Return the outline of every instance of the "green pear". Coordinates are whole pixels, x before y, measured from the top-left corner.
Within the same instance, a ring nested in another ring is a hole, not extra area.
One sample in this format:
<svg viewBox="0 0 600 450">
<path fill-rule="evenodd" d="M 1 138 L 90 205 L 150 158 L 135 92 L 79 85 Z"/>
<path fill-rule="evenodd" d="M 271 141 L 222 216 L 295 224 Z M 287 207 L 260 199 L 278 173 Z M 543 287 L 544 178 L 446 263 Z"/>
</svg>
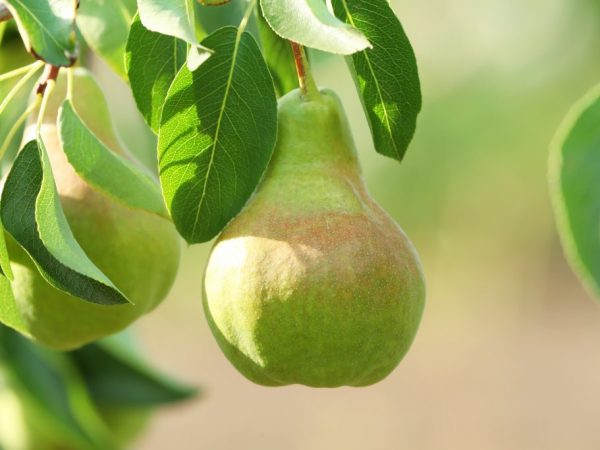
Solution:
<svg viewBox="0 0 600 450">
<path fill-rule="evenodd" d="M 64 97 L 64 83 L 58 85 L 45 116 L 41 134 L 49 155 L 62 206 L 75 238 L 88 256 L 133 303 L 128 305 L 108 306 L 93 304 L 71 296 L 53 287 L 42 278 L 28 254 L 7 235 L 7 243 L 15 280 L 11 283 L 15 303 L 4 310 L 17 309 L 21 319 L 18 324 L 7 323 L 44 346 L 59 350 L 73 349 L 125 328 L 142 315 L 154 309 L 166 296 L 175 279 L 180 257 L 180 240 L 172 223 L 165 219 L 149 212 L 133 209 L 109 197 L 92 187 L 75 172 L 62 150 L 56 125 L 58 106 Z M 112 129 L 109 113 L 99 88 L 85 71 L 76 71 L 75 76 L 75 107 L 82 118 L 105 144 L 114 150 L 124 154 Z M 0 306 L 0 321 L 3 310 Z M 79 105 L 76 99 L 82 99 Z"/>
<path fill-rule="evenodd" d="M 240 372 L 253 382 L 268 386 L 299 384 L 315 387 L 366 386 L 382 380 L 396 367 L 408 350 L 415 336 L 423 312 L 425 292 L 422 270 L 414 247 L 396 223 L 369 195 L 362 178 L 350 129 L 339 99 L 330 89 L 309 97 L 296 90 L 280 98 L 278 140 L 271 163 L 257 191 L 241 213 L 226 227 L 213 248 L 206 268 L 204 284 L 204 308 L 211 329 L 225 355 Z"/>
</svg>

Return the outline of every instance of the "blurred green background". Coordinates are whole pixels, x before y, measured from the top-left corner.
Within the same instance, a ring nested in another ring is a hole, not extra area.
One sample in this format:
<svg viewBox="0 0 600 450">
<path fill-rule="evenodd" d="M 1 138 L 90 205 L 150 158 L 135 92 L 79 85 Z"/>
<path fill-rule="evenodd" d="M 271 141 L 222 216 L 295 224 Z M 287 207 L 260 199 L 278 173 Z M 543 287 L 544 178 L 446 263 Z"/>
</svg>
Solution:
<svg viewBox="0 0 600 450">
<path fill-rule="evenodd" d="M 201 277 L 210 245 L 192 246 L 185 251 L 181 271 L 172 294 L 155 313 L 141 320 L 138 327 L 152 359 L 190 382 L 204 385 L 206 394 L 200 401 L 159 413 L 148 435 L 137 445 L 140 450 L 188 449 L 303 450 L 385 450 L 498 449 L 583 450 L 600 448 L 600 308 L 579 284 L 565 262 L 555 229 L 546 186 L 548 144 L 569 107 L 600 79 L 600 0 L 396 0 L 391 1 L 414 45 L 420 67 L 424 104 L 415 140 L 402 166 L 375 153 L 360 103 L 342 57 L 315 58 L 318 84 L 334 88 L 341 95 L 351 121 L 367 183 L 374 197 L 396 218 L 420 251 L 428 283 L 428 298 L 421 329 L 409 354 L 397 370 L 381 384 L 365 389 L 312 390 L 300 387 L 269 389 L 255 386 L 240 376 L 221 354 L 206 325 L 201 306 Z M 141 123 L 126 88 L 99 60 L 91 59 L 90 63 L 106 87 L 116 121 L 124 138 L 147 163 L 154 159 L 152 139 L 131 122 Z"/>
</svg>

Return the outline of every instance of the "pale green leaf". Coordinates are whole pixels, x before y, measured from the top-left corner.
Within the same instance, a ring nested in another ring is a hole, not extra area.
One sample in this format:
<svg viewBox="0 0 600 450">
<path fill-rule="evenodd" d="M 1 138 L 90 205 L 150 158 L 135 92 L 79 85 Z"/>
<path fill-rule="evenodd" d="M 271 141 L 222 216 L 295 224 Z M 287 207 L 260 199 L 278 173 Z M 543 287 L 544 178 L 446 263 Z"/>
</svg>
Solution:
<svg viewBox="0 0 600 450">
<path fill-rule="evenodd" d="M 336 18 L 327 8 L 323 0 L 259 0 L 264 17 L 273 30 L 282 38 L 293 41 L 312 48 L 336 54 L 348 55 L 370 47 L 370 43 L 361 32 Z"/>
<path fill-rule="evenodd" d="M 0 221 L 0 267 L 1 273 L 11 281 L 15 278 L 11 269 L 10 260 L 5 239 L 4 228 Z"/>
<path fill-rule="evenodd" d="M 147 173 L 131 162 L 107 148 L 88 128 L 74 110 L 71 102 L 67 100 L 60 109 L 58 123 L 62 148 L 70 164 L 81 177 L 98 190 L 134 209 L 142 209 L 168 218 L 160 189 L 157 182 Z"/>
<path fill-rule="evenodd" d="M 199 44 L 196 34 L 196 28 L 194 0 L 138 0 L 139 16 L 144 27 L 151 31 L 178 38 L 196 47 L 198 53 L 205 53 L 205 58 L 209 56 L 211 52 L 208 48 Z M 197 55 L 188 61 L 190 70 L 196 70 L 201 58 Z"/>
<path fill-rule="evenodd" d="M 136 10 L 136 2 L 129 0 L 83 0 L 77 13 L 77 25 L 87 44 L 122 78 L 126 78 L 126 73 L 124 65 L 124 55 L 131 21 Z"/>
</svg>

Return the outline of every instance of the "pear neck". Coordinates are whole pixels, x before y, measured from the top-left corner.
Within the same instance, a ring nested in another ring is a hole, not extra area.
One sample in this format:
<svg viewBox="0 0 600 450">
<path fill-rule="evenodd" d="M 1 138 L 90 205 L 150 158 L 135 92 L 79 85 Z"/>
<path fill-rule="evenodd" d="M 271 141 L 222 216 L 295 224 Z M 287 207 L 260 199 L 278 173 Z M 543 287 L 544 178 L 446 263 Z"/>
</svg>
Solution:
<svg viewBox="0 0 600 450">
<path fill-rule="evenodd" d="M 349 125 L 340 102 L 336 95 L 328 90 L 319 91 L 317 98 L 307 98 L 299 89 L 285 96 L 280 100 L 279 111 L 279 129 L 278 140 L 273 159 L 273 166 L 300 166 L 307 167 L 312 166 L 335 165 L 339 167 L 358 168 L 355 147 L 351 134 Z"/>
</svg>

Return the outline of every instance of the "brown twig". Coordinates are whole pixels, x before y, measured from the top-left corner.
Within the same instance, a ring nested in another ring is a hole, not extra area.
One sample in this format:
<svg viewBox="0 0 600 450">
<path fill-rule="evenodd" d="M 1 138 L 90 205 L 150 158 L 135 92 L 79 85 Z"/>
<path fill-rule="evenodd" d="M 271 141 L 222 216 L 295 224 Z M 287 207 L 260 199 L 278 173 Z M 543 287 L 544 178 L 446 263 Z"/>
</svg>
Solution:
<svg viewBox="0 0 600 450">
<path fill-rule="evenodd" d="M 45 65 L 44 71 L 37 85 L 36 90 L 36 94 L 44 95 L 47 86 L 49 81 L 55 81 L 57 78 L 60 70 L 60 66 L 55 66 L 48 64 Z"/>
<path fill-rule="evenodd" d="M 0 4 L 0 22 L 2 22 L 10 20 L 12 17 L 12 15 L 6 6 L 2 4 Z"/>
</svg>

